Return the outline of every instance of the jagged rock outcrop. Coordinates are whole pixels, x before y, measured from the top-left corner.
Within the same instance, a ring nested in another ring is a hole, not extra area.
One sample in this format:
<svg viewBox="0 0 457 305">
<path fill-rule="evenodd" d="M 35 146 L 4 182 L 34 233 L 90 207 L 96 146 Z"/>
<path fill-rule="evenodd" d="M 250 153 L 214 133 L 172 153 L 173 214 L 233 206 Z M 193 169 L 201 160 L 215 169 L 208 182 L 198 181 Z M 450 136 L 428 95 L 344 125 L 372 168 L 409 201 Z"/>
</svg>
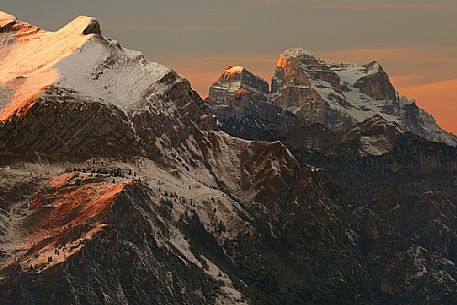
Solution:
<svg viewBox="0 0 457 305">
<path fill-rule="evenodd" d="M 397 96 L 395 89 L 391 83 L 388 76 L 378 62 L 372 62 L 365 67 L 367 71 L 374 71 L 374 72 L 357 80 L 353 85 L 356 88 L 361 89 L 359 90 L 372 98 L 378 100 L 395 100 Z"/>
<path fill-rule="evenodd" d="M 330 104 L 326 102 L 319 89 L 325 90 L 328 86 L 330 90 L 329 97 L 337 100 L 337 104 L 344 104 L 344 100 L 341 96 L 342 92 L 342 88 L 339 76 L 328 67 L 326 63 L 315 57 L 308 51 L 301 49 L 290 49 L 282 53 L 278 61 L 274 76 L 272 80 L 272 85 L 271 100 L 273 104 L 279 105 L 295 113 L 300 117 L 304 117 L 310 123 L 318 122 L 331 129 L 338 131 L 346 129 L 354 124 L 354 119 L 344 113 L 333 111 Z"/>
<path fill-rule="evenodd" d="M 380 114 L 386 119 L 397 123 L 407 130 L 432 141 L 443 142 L 455 146 L 457 142 L 456 136 L 441 129 L 428 114 L 413 103 L 400 99 L 388 76 L 377 62 L 373 62 L 367 65 L 345 64 L 328 64 L 322 60 L 316 58 L 309 52 L 302 49 L 289 49 L 282 54 L 278 62 L 275 74 L 272 81 L 272 94 L 271 101 L 293 112 L 311 122 L 321 124 L 334 131 L 341 131 L 352 127 L 356 124 L 376 114 Z"/>
<path fill-rule="evenodd" d="M 317 101 L 321 99 L 319 94 L 312 84 L 315 81 L 321 81 L 329 83 L 331 87 L 340 90 L 340 79 L 324 62 L 316 58 L 308 51 L 301 49 L 289 49 L 282 53 L 278 61 L 272 81 L 272 100 L 284 107 L 302 107 L 308 100 Z"/>
<path fill-rule="evenodd" d="M 82 33 L 84 35 L 94 34 L 101 35 L 102 33 L 100 24 L 97 19 L 93 18 L 91 20 Z"/>
<path fill-rule="evenodd" d="M 256 100 L 266 101 L 269 90 L 269 86 L 267 82 L 258 76 L 255 75 L 242 66 L 228 66 L 223 73 L 217 82 L 213 83 L 209 90 L 209 98 L 212 103 L 230 104 L 230 100 L 235 97 L 238 97 L 246 93 L 252 96 Z"/>
</svg>

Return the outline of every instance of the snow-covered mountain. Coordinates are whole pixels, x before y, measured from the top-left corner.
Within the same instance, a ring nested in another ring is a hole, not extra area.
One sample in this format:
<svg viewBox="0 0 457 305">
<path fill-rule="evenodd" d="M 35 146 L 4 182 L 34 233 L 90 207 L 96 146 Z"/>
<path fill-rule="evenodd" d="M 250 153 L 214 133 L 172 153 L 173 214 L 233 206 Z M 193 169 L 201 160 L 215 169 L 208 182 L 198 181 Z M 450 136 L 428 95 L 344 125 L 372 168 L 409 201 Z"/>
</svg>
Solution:
<svg viewBox="0 0 457 305">
<path fill-rule="evenodd" d="M 154 91 L 158 93 L 167 90 L 166 86 L 158 81 L 174 73 L 170 68 L 151 62 L 146 61 L 141 53 L 122 48 L 118 42 L 102 37 L 100 26 L 96 19 L 89 17 L 79 17 L 56 32 L 48 32 L 20 21 L 14 17 L 3 13 L 0 17 L 1 27 L 3 34 L 0 42 L 2 46 L 0 66 L 0 77 L 3 94 L 0 102 L 2 106 L 0 117 L 4 121 L 12 115 L 26 112 L 37 99 L 33 98 L 42 93 L 51 86 L 74 90 L 98 102 L 114 105 L 124 111 L 144 109 L 145 105 L 144 98 L 151 98 L 150 93 Z"/>
<path fill-rule="evenodd" d="M 433 117 L 417 106 L 414 101 L 400 96 L 390 81 L 388 75 L 378 62 L 372 62 L 366 65 L 350 64 L 330 64 L 316 57 L 309 51 L 302 49 L 288 49 L 282 53 L 277 63 L 271 86 L 271 92 L 266 100 L 272 104 L 278 106 L 311 124 L 318 123 L 336 132 L 344 131 L 375 115 L 380 115 L 390 122 L 395 122 L 406 131 L 410 131 L 428 140 L 446 143 L 453 146 L 457 146 L 457 137 L 439 127 Z M 223 77 L 210 88 L 210 94 L 216 84 L 218 96 L 225 96 L 224 104 L 230 104 L 230 100 L 234 98 L 233 92 L 239 87 L 239 82 L 235 83 L 224 77 L 225 71 Z M 258 107 L 263 107 L 265 98 L 257 98 L 250 93 L 251 99 L 259 101 Z M 223 123 L 228 115 L 221 116 L 220 105 L 217 114 Z M 220 99 L 208 100 L 212 104 L 217 103 L 221 104 Z M 252 90 L 247 90 L 237 94 L 249 94 Z M 243 121 L 242 117 L 229 119 Z M 260 78 L 251 76 L 251 80 Z M 251 113 L 250 117 L 255 117 L 255 113 Z M 225 87 L 220 85 L 225 80 Z"/>
<path fill-rule="evenodd" d="M 221 245 L 227 244 L 238 236 L 256 236 L 252 218 L 240 202 L 256 205 L 265 198 L 274 198 L 299 169 L 297 162 L 282 143 L 253 142 L 231 137 L 218 129 L 216 118 L 201 111 L 202 101 L 185 79 L 170 68 L 145 60 L 141 53 L 124 49 L 120 44 L 101 35 L 101 25 L 92 17 L 79 17 L 56 32 L 49 32 L 20 21 L 8 14 L 1 13 L 0 34 L 1 48 L 0 75 L 1 96 L 0 113 L 0 296 L 12 304 L 21 302 L 23 295 L 15 293 L 20 282 L 39 277 L 45 281 L 26 284 L 26 293 L 35 304 L 54 303 L 106 303 L 113 298 L 115 304 L 135 304 L 165 303 L 234 304 L 245 304 L 240 282 L 235 283 L 222 271 L 228 258 L 217 258 L 191 247 L 190 240 L 203 244 L 198 234 L 211 234 L 212 250 L 222 251 Z M 103 302 L 93 294 L 101 282 L 106 297 Z M 144 271 L 151 282 L 142 288 L 137 284 Z M 127 269 L 133 277 L 128 282 L 122 280 Z M 101 249 L 89 249 L 92 242 L 101 243 Z M 173 290 L 166 288 L 171 282 L 175 282 Z M 115 248 L 106 248 L 111 239 Z M 163 282 L 164 277 L 170 277 L 170 283 Z M 177 297 L 183 291 L 189 291 L 185 296 Z M 102 256 L 108 259 L 100 265 Z M 88 288 L 73 289 L 88 284 Z M 59 289 L 62 282 L 69 284 Z M 135 262 L 142 260 L 141 267 Z"/>
<path fill-rule="evenodd" d="M 227 66 L 224 70 L 218 81 L 215 82 L 209 89 L 209 100 L 216 103 L 226 104 L 233 98 L 247 92 L 257 100 L 265 101 L 268 99 L 269 87 L 268 83 L 266 81 L 250 72 L 242 66 Z"/>
<path fill-rule="evenodd" d="M 457 145 L 457 137 L 445 131 L 438 126 L 432 116 L 421 109 L 413 102 L 404 97 L 400 97 L 391 83 L 387 74 L 378 62 L 372 62 L 366 65 L 348 64 L 329 64 L 322 60 L 315 57 L 308 51 L 301 49 L 288 49 L 280 56 L 272 82 L 272 93 L 271 102 L 279 105 L 305 118 L 311 122 L 317 122 L 335 131 L 344 130 L 376 114 L 380 114 L 388 121 L 396 122 L 406 130 L 413 132 L 431 141 L 444 142 L 451 145 Z"/>
<path fill-rule="evenodd" d="M 288 88 L 286 76 L 281 86 L 276 82 L 275 103 L 258 99 L 269 91 L 265 83 L 241 68 L 231 67 L 217 87 L 224 98 L 211 101 L 230 117 L 240 117 L 244 120 L 231 120 L 232 131 L 256 137 L 260 129 L 269 129 L 262 142 L 233 137 L 222 131 L 209 106 L 195 93 L 187 80 L 170 68 L 145 60 L 141 53 L 123 48 L 120 44 L 102 35 L 102 26 L 92 17 L 79 17 L 57 32 L 48 32 L 0 11 L 0 301 L 8 305 L 37 304 L 212 304 L 256 305 L 275 304 L 350 304 L 365 305 L 388 304 L 453 304 L 457 303 L 455 254 L 457 208 L 455 184 L 457 169 L 457 149 L 441 143 L 432 143 L 405 131 L 396 123 L 374 116 L 341 133 L 335 133 L 319 124 L 313 125 L 281 104 L 281 88 Z M 337 79 L 332 73 L 322 72 L 322 77 L 337 85 Z M 377 94 L 375 89 L 360 83 L 356 88 Z"/>
<path fill-rule="evenodd" d="M 2 13 L 2 59 L 0 63 L 0 87 L 2 91 L 0 113 L 2 128 L 0 134 L 0 146 L 2 155 L 15 155 L 19 152 L 32 156 L 43 152 L 57 156 L 67 155 L 84 159 L 93 155 L 131 154 L 140 152 L 144 155 L 162 155 L 162 147 L 171 145 L 170 136 L 184 141 L 190 131 L 186 128 L 181 137 L 177 130 L 189 121 L 194 122 L 196 131 L 200 125 L 210 129 L 217 129 L 215 120 L 201 113 L 195 100 L 199 98 L 191 89 L 189 82 L 168 67 L 145 60 L 141 53 L 123 48 L 118 42 L 101 36 L 100 24 L 92 17 L 78 17 L 57 32 L 49 32 L 20 21 L 9 15 Z M 174 134 L 165 135 L 168 129 L 175 130 Z"/>
</svg>

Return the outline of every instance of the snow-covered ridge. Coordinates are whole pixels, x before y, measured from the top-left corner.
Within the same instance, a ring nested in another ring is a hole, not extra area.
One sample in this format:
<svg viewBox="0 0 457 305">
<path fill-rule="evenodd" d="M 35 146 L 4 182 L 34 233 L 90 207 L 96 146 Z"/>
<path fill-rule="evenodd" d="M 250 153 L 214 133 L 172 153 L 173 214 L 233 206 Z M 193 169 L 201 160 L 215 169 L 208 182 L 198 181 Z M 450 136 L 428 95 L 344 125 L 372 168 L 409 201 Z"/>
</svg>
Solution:
<svg viewBox="0 0 457 305">
<path fill-rule="evenodd" d="M 342 82 L 352 86 L 360 79 L 374 74 L 383 71 L 381 65 L 377 62 L 373 62 L 367 65 L 362 65 L 353 63 L 349 64 L 332 64 L 328 67 L 339 76 Z"/>
<path fill-rule="evenodd" d="M 77 18 L 56 32 L 50 32 L 34 27 L 35 31 L 30 31 L 30 25 L 16 20 L 14 16 L 1 12 L 0 17 L 1 25 L 9 27 L 0 34 L 0 92 L 14 92 L 10 94 L 0 94 L 0 120 L 5 120 L 14 114 L 26 111 L 43 92 L 50 86 L 56 86 L 68 89 L 72 89 L 96 101 L 114 104 L 124 110 L 137 108 L 151 93 L 163 89 L 157 82 L 173 70 L 169 68 L 155 63 L 146 61 L 141 53 L 124 49 L 115 41 L 106 38 L 101 35 L 101 26 L 95 18 L 83 16 Z"/>
</svg>

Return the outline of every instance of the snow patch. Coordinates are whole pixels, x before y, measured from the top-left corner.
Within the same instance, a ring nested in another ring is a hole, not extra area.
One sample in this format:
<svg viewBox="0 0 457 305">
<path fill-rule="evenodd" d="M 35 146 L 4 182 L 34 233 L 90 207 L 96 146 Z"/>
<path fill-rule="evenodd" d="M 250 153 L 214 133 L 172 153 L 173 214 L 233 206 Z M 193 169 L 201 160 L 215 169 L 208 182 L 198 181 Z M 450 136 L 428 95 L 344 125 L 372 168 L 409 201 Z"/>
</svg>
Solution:
<svg viewBox="0 0 457 305">
<path fill-rule="evenodd" d="M 306 50 L 302 48 L 290 48 L 286 50 L 280 55 L 285 59 L 287 59 L 292 57 L 307 56 L 313 56 L 313 54 L 308 50 Z"/>
<path fill-rule="evenodd" d="M 362 136 L 360 139 L 361 149 L 360 147 L 360 152 L 362 156 L 368 156 L 370 155 L 375 156 L 379 156 L 387 153 L 392 149 L 392 145 L 389 141 L 389 140 L 382 136 Z"/>
<path fill-rule="evenodd" d="M 238 73 L 242 73 L 244 69 L 244 67 L 240 66 L 228 66 L 230 67 L 226 68 L 224 72 L 233 74 Z"/>
</svg>

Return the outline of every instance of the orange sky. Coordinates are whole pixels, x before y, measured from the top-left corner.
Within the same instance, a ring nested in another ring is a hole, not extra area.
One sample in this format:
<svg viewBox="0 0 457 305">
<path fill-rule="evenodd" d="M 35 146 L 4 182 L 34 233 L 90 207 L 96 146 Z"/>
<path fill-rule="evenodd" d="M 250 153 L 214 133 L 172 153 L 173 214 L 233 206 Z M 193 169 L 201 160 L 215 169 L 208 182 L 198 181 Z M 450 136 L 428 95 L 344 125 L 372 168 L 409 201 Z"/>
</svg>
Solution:
<svg viewBox="0 0 457 305">
<path fill-rule="evenodd" d="M 432 114 L 438 122 L 441 127 L 454 133 L 457 134 L 457 103 L 456 99 L 457 93 L 457 78 L 454 79 L 421 85 L 400 88 L 402 94 L 416 98 L 418 104 Z"/>
<path fill-rule="evenodd" d="M 456 99 L 457 93 L 457 59 L 454 54 L 457 54 L 457 48 L 435 48 L 390 48 L 368 49 L 327 50 L 313 51 L 315 55 L 329 62 L 362 63 L 367 63 L 373 60 L 379 61 L 389 75 L 394 85 L 399 92 L 411 99 L 416 99 L 418 105 L 433 115 L 440 126 L 447 130 L 457 134 L 457 103 Z M 206 97 L 211 83 L 218 79 L 224 67 L 228 65 L 241 65 L 270 82 L 279 54 L 243 54 L 220 54 L 216 56 L 194 56 L 189 58 L 175 57 L 156 58 L 154 59 L 173 67 L 191 81 L 193 88 L 199 92 L 202 97 Z"/>
</svg>

